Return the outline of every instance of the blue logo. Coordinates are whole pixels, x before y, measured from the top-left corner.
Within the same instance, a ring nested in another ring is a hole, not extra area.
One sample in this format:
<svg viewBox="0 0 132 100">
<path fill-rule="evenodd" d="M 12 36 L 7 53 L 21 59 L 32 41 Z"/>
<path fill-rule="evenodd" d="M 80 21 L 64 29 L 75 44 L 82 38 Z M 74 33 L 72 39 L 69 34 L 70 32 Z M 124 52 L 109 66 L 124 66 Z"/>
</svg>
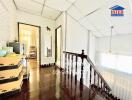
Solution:
<svg viewBox="0 0 132 100">
<path fill-rule="evenodd" d="M 111 16 L 124 16 L 124 10 L 125 8 L 118 5 L 117 5 L 115 6 L 114 6 L 110 8 L 111 10 Z"/>
</svg>

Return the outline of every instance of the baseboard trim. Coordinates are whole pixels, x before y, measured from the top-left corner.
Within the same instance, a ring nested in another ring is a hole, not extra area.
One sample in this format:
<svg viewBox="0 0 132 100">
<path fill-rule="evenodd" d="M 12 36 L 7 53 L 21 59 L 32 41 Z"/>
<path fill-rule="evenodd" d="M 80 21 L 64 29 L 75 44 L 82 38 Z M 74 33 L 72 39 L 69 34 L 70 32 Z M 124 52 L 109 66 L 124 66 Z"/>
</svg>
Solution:
<svg viewBox="0 0 132 100">
<path fill-rule="evenodd" d="M 43 64 L 39 66 L 43 68 L 44 67 L 48 67 L 55 66 L 55 63 L 51 63 L 47 64 Z"/>
<path fill-rule="evenodd" d="M 43 68 L 55 66 L 55 68 L 60 69 L 60 71 L 64 71 L 64 69 L 63 68 L 58 66 L 54 63 L 50 63 L 48 64 L 44 64 L 39 66 L 42 68 Z"/>
<path fill-rule="evenodd" d="M 57 68 L 61 70 L 59 71 L 64 71 L 64 68 L 60 67 L 56 65 Z"/>
</svg>

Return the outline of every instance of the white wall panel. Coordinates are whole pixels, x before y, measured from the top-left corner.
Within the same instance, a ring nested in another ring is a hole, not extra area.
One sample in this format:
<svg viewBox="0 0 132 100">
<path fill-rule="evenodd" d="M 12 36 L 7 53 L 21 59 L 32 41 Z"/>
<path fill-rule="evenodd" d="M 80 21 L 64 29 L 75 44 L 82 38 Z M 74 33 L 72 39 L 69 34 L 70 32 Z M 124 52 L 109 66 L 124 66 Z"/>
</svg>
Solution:
<svg viewBox="0 0 132 100">
<path fill-rule="evenodd" d="M 16 17 L 16 11 L 12 1 L 11 0 L 5 1 L 6 0 L 1 0 L 0 3 L 0 45 L 6 45 L 7 42 L 15 40 L 15 38 L 17 38 L 16 32 L 17 32 Z"/>
<path fill-rule="evenodd" d="M 67 39 L 66 43 L 67 45 L 66 50 L 69 51 L 74 52 L 81 53 L 81 50 L 84 49 L 86 53 L 87 51 L 87 47 L 88 35 L 88 31 L 84 28 L 77 22 L 74 20 L 68 15 L 67 18 Z"/>
<path fill-rule="evenodd" d="M 61 26 L 62 30 L 61 33 L 62 31 L 61 38 L 61 67 L 64 67 L 63 62 L 64 58 L 63 57 L 63 51 L 65 51 L 66 45 L 65 43 L 66 39 L 66 32 L 65 27 L 66 29 L 66 22 L 65 24 L 66 19 L 65 21 L 66 17 L 66 13 L 64 12 L 63 12 L 56 21 L 55 24 L 56 22 L 56 28 L 60 26 Z"/>
</svg>

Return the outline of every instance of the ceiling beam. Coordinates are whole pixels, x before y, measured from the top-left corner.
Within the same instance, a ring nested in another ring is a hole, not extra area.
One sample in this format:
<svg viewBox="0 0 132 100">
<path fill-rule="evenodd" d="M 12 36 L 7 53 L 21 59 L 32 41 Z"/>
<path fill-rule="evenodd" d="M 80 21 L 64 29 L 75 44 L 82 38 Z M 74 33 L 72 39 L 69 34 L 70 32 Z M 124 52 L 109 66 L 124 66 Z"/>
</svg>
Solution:
<svg viewBox="0 0 132 100">
<path fill-rule="evenodd" d="M 75 6 L 75 3 L 79 0 L 75 0 L 73 3 L 68 0 L 65 1 L 72 3 L 71 4 L 67 10 L 65 11 L 68 11 L 74 4 Z"/>
<path fill-rule="evenodd" d="M 55 17 L 55 21 L 61 16 L 63 12 L 60 12 L 56 18 Z"/>
<path fill-rule="evenodd" d="M 43 15 L 43 12 L 46 0 L 44 0 L 42 8 L 41 15 Z"/>
<path fill-rule="evenodd" d="M 49 8 L 53 10 L 61 12 L 59 11 L 61 10 L 58 10 L 54 8 L 47 5 L 46 4 L 45 2 L 45 7 Z M 40 5 L 44 5 L 35 0 L 32 0 L 33 2 L 39 4 Z"/>
<path fill-rule="evenodd" d="M 15 0 L 12 0 L 14 5 L 17 11 L 18 8 L 16 3 Z"/>
<path fill-rule="evenodd" d="M 67 12 L 66 14 L 70 16 L 73 20 L 80 24 L 83 28 L 90 31 L 88 28 L 83 25 L 71 15 Z"/>
<path fill-rule="evenodd" d="M 26 10 L 26 11 L 18 8 L 19 11 L 30 14 L 31 15 L 38 16 L 51 20 L 55 20 L 50 18 L 43 16 L 42 16 L 38 14 L 38 15 L 30 12 Z"/>
<path fill-rule="evenodd" d="M 88 21 L 94 28 L 96 31 L 102 34 L 102 33 L 92 22 Z M 72 6 L 73 6 L 78 9 L 79 13 L 82 14 L 80 10 L 73 4 Z M 79 20 L 75 20 L 79 23 L 80 23 Z M 85 27 L 87 30 L 91 30 L 89 29 L 88 29 Z M 72 17 L 75 19 L 73 16 Z M 71 15 L 70 14 L 70 16 L 71 16 Z M 88 19 L 87 18 L 87 20 L 88 20 Z M 82 24 L 81 23 L 81 25 L 82 25 Z M 84 25 L 83 24 L 83 26 L 84 26 Z"/>
</svg>

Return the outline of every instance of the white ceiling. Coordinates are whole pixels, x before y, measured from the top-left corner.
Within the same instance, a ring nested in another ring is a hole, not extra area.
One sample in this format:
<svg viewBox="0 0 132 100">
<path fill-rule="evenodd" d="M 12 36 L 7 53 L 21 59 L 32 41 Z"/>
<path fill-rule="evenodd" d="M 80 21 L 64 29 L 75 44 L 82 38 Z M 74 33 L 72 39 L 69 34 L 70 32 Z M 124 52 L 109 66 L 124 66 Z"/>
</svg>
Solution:
<svg viewBox="0 0 132 100">
<path fill-rule="evenodd" d="M 14 0 L 17 8 L 22 11 L 28 12 L 33 14 L 38 15 L 55 20 L 61 13 L 63 11 L 67 10 L 67 13 L 75 19 L 81 24 L 88 29 L 93 31 L 96 36 L 98 37 L 105 36 L 109 36 L 110 34 L 110 27 L 113 26 L 114 26 L 114 30 L 113 34 L 115 35 L 120 34 L 131 34 L 132 32 L 132 0 Z M 124 7 L 125 8 L 125 12 L 124 17 L 111 17 L 111 12 L 109 8 L 116 5 L 119 5 Z M 94 11 L 96 12 L 93 12 Z M 94 13 L 91 13 L 92 12 Z"/>
</svg>

